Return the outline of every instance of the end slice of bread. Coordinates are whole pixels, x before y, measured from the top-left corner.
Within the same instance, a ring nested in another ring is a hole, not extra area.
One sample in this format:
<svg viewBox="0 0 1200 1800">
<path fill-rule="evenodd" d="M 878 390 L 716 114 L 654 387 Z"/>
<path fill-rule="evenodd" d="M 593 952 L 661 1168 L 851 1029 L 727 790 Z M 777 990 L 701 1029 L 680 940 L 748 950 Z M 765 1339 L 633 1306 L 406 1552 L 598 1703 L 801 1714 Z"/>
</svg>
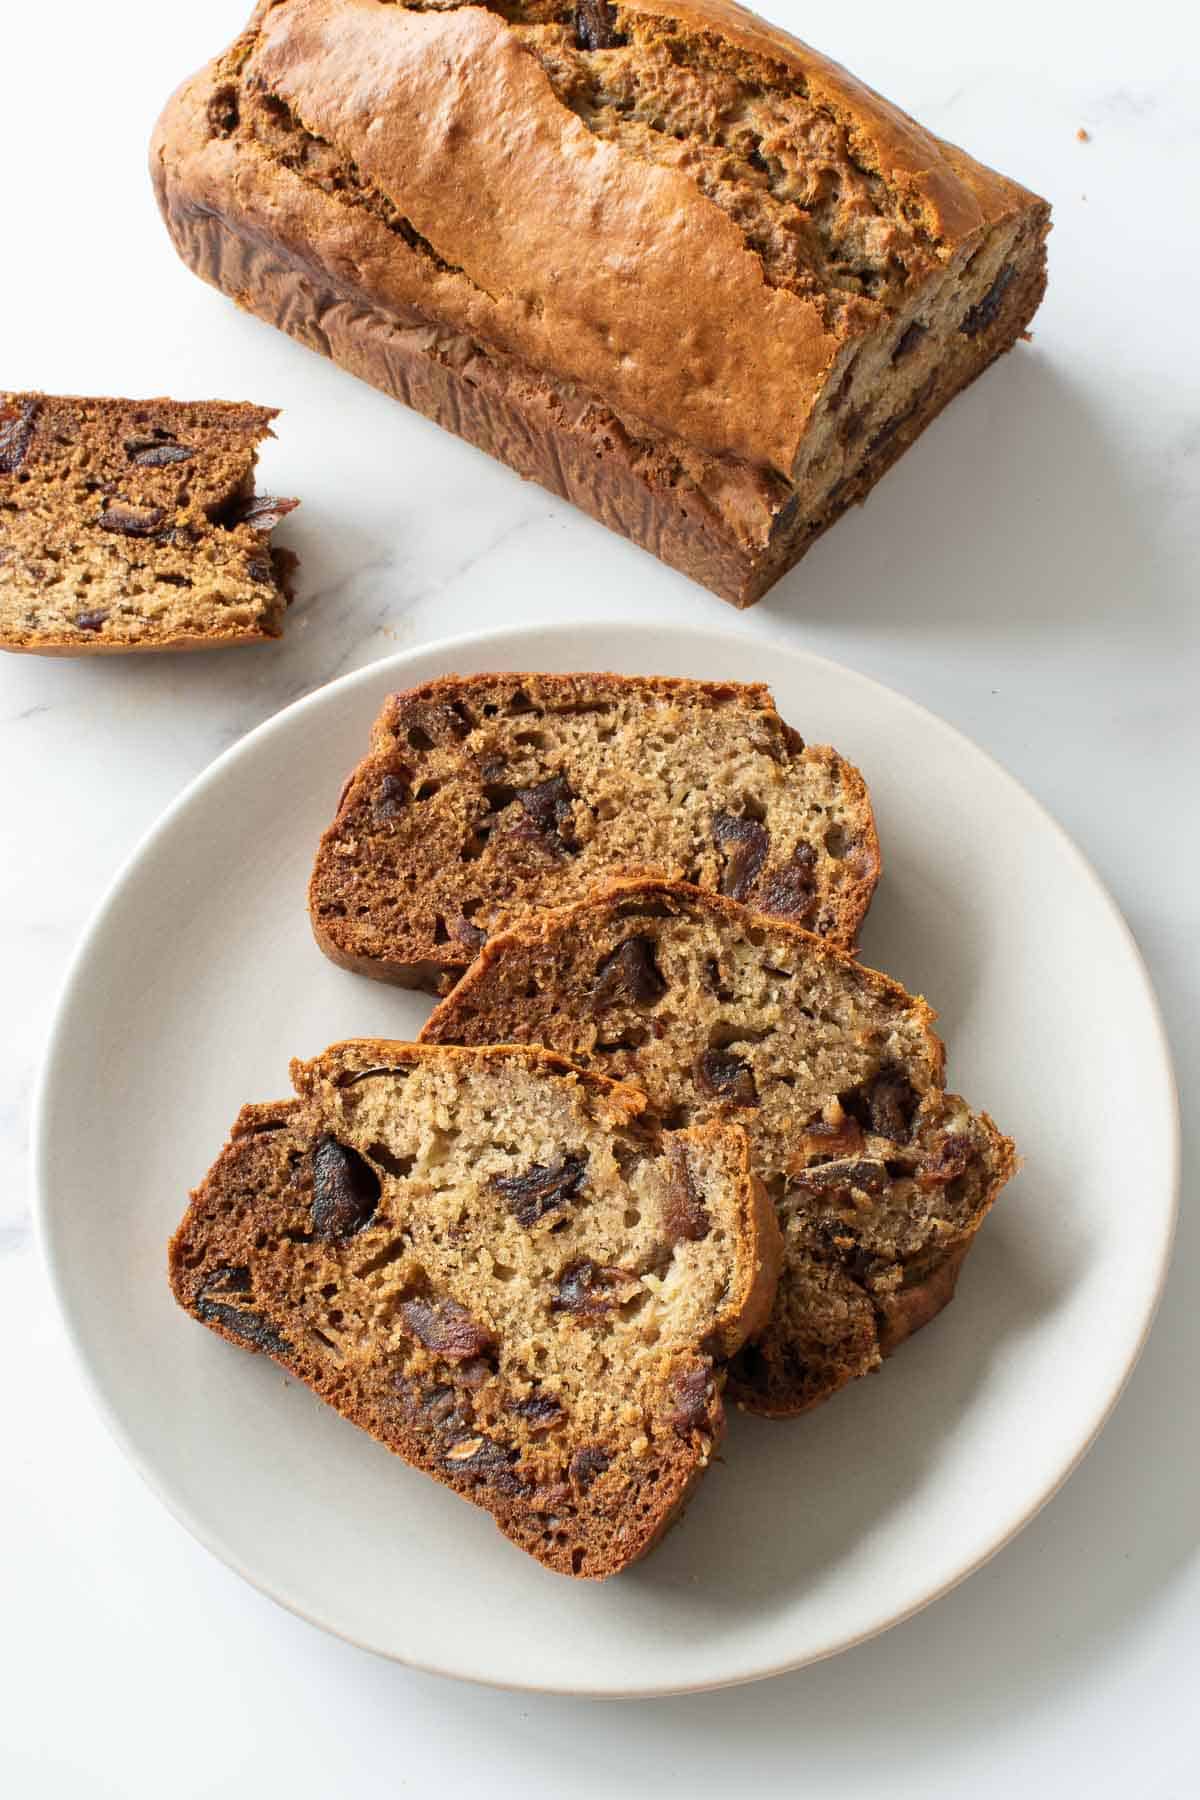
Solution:
<svg viewBox="0 0 1200 1800">
<path fill-rule="evenodd" d="M 613 876 L 653 874 L 719 890 L 852 948 L 879 875 L 879 848 L 867 789 L 857 770 L 829 747 L 809 747 L 783 722 L 764 686 L 600 674 L 449 676 L 389 699 L 373 728 L 369 757 L 351 774 L 316 858 L 308 901 L 319 948 L 343 967 L 398 984 L 448 991 L 486 939 L 537 909 L 570 903 Z"/>
<path fill-rule="evenodd" d="M 540 915 L 489 941 L 469 974 L 434 1011 L 421 1036 L 431 1042 L 535 1041 L 643 1089 L 658 1120 L 669 1128 L 737 1122 L 748 1132 L 755 1166 L 776 1204 L 785 1242 L 784 1266 L 770 1326 L 734 1360 L 729 1391 L 746 1408 L 778 1417 L 800 1413 L 872 1368 L 951 1299 L 961 1262 L 996 1196 L 1015 1169 L 1015 1148 L 988 1117 L 944 1089 L 944 1048 L 932 1028 L 935 1015 L 924 1001 L 797 926 L 687 885 L 649 881 L 619 883 L 575 906 Z"/>
<path fill-rule="evenodd" d="M 782 1247 L 771 1203 L 751 1170 L 745 1133 L 721 1123 L 669 1135 L 643 1123 L 644 1096 L 537 1049 L 458 1049 L 361 1039 L 292 1065 L 296 1100 L 245 1107 L 169 1246 L 170 1282 L 180 1305 L 230 1342 L 266 1353 L 391 1450 L 493 1514 L 501 1531 L 551 1570 L 601 1579 L 649 1550 L 680 1510 L 710 1461 L 723 1429 L 723 1364 L 769 1316 Z"/>
<path fill-rule="evenodd" d="M 67 656 L 141 651 L 216 648 L 279 638 L 296 557 L 270 545 L 270 531 L 298 502 L 255 494 L 254 471 L 258 446 L 270 433 L 276 410 L 240 403 L 48 396 L 40 393 L 0 393 L 0 649 Z"/>
</svg>

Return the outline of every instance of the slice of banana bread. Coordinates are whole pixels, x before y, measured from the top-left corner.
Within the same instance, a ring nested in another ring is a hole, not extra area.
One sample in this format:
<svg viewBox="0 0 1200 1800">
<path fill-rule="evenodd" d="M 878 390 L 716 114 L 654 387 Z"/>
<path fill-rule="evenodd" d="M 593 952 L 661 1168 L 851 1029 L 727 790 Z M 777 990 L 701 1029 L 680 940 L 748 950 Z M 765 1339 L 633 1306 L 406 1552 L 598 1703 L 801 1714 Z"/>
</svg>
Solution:
<svg viewBox="0 0 1200 1800">
<path fill-rule="evenodd" d="M 730 1392 L 748 1409 L 782 1417 L 803 1411 L 879 1361 L 951 1300 L 959 1266 L 987 1211 L 1015 1167 L 1014 1148 L 987 1117 L 944 1089 L 944 1052 L 927 1003 L 800 928 L 683 884 L 624 882 L 573 907 L 534 918 L 489 942 L 471 971 L 434 1012 L 421 1037 L 428 1042 L 537 1042 L 641 1087 L 662 1124 L 672 1127 L 735 1120 L 748 1131 L 756 1167 L 776 1203 L 785 1239 L 785 1261 L 770 1327 L 733 1363 Z"/>
<path fill-rule="evenodd" d="M 291 1068 L 298 1100 L 242 1108 L 227 1146 L 198 1190 L 170 1246 L 170 1282 L 180 1305 L 232 1342 L 268 1353 L 342 1413 L 408 1461 L 490 1512 L 512 1541 L 558 1573 L 604 1578 L 646 1553 L 676 1515 L 708 1464 L 723 1429 L 721 1362 L 767 1319 L 782 1249 L 771 1205 L 750 1167 L 746 1134 L 721 1123 L 664 1136 L 640 1122 L 644 1096 L 534 1048 L 454 1049 L 369 1040 L 341 1044 Z"/>
<path fill-rule="evenodd" d="M 298 502 L 254 494 L 256 447 L 270 432 L 276 410 L 239 403 L 101 399 L 11 393 L 0 395 L 0 649 L 59 655 L 219 647 L 279 638 L 294 558 L 290 552 L 270 549 L 269 532 Z"/>
<path fill-rule="evenodd" d="M 389 698 L 373 730 L 369 755 L 350 777 L 318 853 L 310 888 L 310 914 L 319 947 L 341 966 L 385 980 L 444 992 L 465 969 L 486 937 L 532 909 L 574 901 L 611 876 L 653 873 L 716 888 L 852 947 L 879 874 L 879 849 L 867 790 L 859 773 L 831 748 L 806 746 L 779 716 L 766 686 L 596 674 L 513 674 L 449 677 Z"/>
</svg>

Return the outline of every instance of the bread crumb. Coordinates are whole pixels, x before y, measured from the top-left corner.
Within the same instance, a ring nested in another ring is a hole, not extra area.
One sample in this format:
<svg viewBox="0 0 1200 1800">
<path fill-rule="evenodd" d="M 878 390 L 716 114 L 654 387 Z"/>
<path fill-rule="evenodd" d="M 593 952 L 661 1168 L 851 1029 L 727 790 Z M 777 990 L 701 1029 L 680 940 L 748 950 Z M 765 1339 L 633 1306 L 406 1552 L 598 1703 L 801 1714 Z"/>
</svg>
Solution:
<svg viewBox="0 0 1200 1800">
<path fill-rule="evenodd" d="M 1091 135 L 1087 129 L 1081 126 L 1076 130 L 1076 137 L 1079 142 L 1086 143 L 1091 141 Z"/>
</svg>

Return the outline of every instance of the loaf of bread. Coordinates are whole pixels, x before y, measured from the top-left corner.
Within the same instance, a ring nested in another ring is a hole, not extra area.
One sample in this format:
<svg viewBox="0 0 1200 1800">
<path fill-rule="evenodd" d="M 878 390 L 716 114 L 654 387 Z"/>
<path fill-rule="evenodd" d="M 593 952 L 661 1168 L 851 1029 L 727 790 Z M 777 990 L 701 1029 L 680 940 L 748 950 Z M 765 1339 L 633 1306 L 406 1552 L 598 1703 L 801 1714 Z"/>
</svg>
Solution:
<svg viewBox="0 0 1200 1800">
<path fill-rule="evenodd" d="M 747 1409 L 782 1417 L 805 1410 L 878 1362 L 950 1300 L 963 1258 L 993 1201 L 1014 1170 L 1014 1148 L 987 1117 L 944 1089 L 944 1052 L 926 1002 L 796 926 L 684 885 L 635 881 L 520 925 L 490 940 L 470 972 L 432 1014 L 421 1038 L 438 1043 L 536 1042 L 640 1087 L 664 1127 L 737 1121 L 749 1135 L 755 1166 L 777 1204 L 786 1257 L 770 1325 L 734 1362 L 730 1392 Z"/>
<path fill-rule="evenodd" d="M 197 1192 L 170 1246 L 170 1281 L 181 1306 L 233 1343 L 264 1352 L 399 1455 L 493 1514 L 502 1532 L 552 1570 L 596 1579 L 617 1572 L 647 1551 L 677 1514 L 710 1461 L 723 1428 L 721 1363 L 768 1317 L 781 1248 L 771 1205 L 750 1169 L 745 1133 L 720 1123 L 665 1136 L 640 1122 L 644 1097 L 537 1049 L 456 1050 L 370 1040 L 342 1044 L 291 1070 L 299 1099 L 243 1108 L 229 1142 Z"/>
<path fill-rule="evenodd" d="M 781 719 L 765 686 L 597 674 L 528 674 L 450 676 L 389 698 L 372 731 L 370 754 L 346 782 L 335 818 L 321 841 L 310 888 L 310 912 L 318 945 L 338 964 L 377 978 L 444 991 L 465 970 L 488 935 L 530 910 L 575 900 L 612 875 L 650 872 L 718 888 L 852 947 L 879 873 L 879 852 L 867 789 L 857 771 L 828 747 L 808 747 Z"/>
<path fill-rule="evenodd" d="M 728 0 L 491 0 L 488 6 L 435 0 L 261 0 L 246 32 L 168 103 L 153 140 L 151 165 L 159 203 L 176 248 L 192 269 L 243 305 L 532 478 L 740 606 L 754 602 L 884 472 L 942 407 L 1021 334 L 1043 295 L 1047 204 L 929 133 L 832 62 Z"/>
<path fill-rule="evenodd" d="M 269 532 L 298 502 L 254 494 L 256 447 L 270 432 L 276 410 L 236 403 L 54 397 L 37 393 L 0 394 L 0 649 L 59 655 L 212 648 L 279 638 L 295 557 L 270 545 Z"/>
</svg>

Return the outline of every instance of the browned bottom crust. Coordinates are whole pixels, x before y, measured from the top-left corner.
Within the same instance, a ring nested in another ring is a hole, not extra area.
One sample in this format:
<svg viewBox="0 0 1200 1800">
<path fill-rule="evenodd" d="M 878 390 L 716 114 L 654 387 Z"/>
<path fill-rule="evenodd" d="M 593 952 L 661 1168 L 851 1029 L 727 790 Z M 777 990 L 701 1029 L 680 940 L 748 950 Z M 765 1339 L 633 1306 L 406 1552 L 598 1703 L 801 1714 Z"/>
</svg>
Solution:
<svg viewBox="0 0 1200 1800">
<path fill-rule="evenodd" d="M 4 643 L 0 646 L 6 653 L 71 658 L 137 654 L 138 656 L 169 652 L 215 651 L 263 645 L 279 645 L 283 640 L 281 632 L 238 631 L 226 634 L 196 635 L 183 635 L 158 641 L 138 643 L 136 647 L 120 643 L 100 643 L 80 647 L 74 644 Z"/>
<path fill-rule="evenodd" d="M 879 1346 L 882 1357 L 890 1356 L 908 1338 L 933 1320 L 953 1299 L 962 1266 L 975 1240 L 973 1236 L 955 1247 L 930 1269 L 924 1278 L 885 1298 L 877 1304 L 879 1327 Z"/>
<path fill-rule="evenodd" d="M 943 364 L 913 407 L 869 444 L 855 473 L 840 484 L 820 518 L 800 520 L 782 492 L 765 549 L 743 543 L 696 486 L 657 477 L 656 458 L 604 409 L 589 407 L 579 419 L 568 420 L 558 388 L 510 363 L 476 357 L 461 372 L 422 348 L 431 331 L 418 320 L 407 325 L 370 306 L 351 287 L 337 287 L 326 270 L 297 265 L 170 187 L 160 158 L 153 169 L 159 203 L 177 251 L 192 271 L 253 313 L 574 505 L 740 608 L 754 604 L 852 504 L 859 502 L 950 400 L 1018 339 L 1039 304 L 1047 283 L 1044 258 L 1030 262 L 1006 288 L 984 338 L 963 339 L 957 355 Z M 1029 227 L 1044 236 L 1045 220 L 1038 218 Z"/>
</svg>

